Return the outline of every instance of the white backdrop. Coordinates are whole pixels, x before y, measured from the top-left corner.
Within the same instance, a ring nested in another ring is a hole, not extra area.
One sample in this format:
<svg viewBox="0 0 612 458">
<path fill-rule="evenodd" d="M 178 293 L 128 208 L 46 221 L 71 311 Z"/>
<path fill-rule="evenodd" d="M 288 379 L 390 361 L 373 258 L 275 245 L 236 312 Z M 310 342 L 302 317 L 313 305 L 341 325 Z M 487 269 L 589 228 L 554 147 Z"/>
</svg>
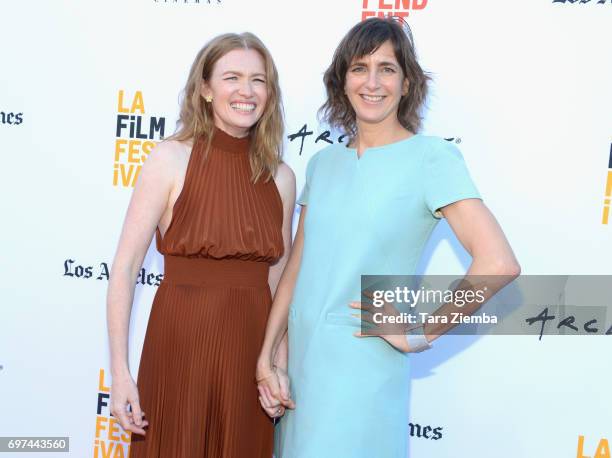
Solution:
<svg viewBox="0 0 612 458">
<path fill-rule="evenodd" d="M 105 319 L 106 267 L 110 268 L 132 187 L 121 185 L 121 173 L 134 173 L 142 155 L 136 148 L 130 164 L 125 153 L 115 160 L 116 143 L 128 138 L 125 131 L 116 136 L 120 91 L 128 108 L 138 91 L 145 110 L 137 113 L 147 131 L 151 118 L 165 118 L 165 136 L 173 132 L 178 111 L 178 97 L 196 53 L 212 36 L 228 31 L 257 33 L 273 54 L 281 76 L 287 124 L 284 160 L 294 169 L 301 190 L 307 159 L 327 143 L 314 140 L 325 128 L 317 124 L 316 111 L 323 101 L 322 75 L 340 38 L 362 17 L 379 11 L 408 13 L 422 66 L 434 76 L 424 132 L 451 139 L 460 147 L 487 206 L 493 211 L 511 242 L 525 274 L 611 274 L 612 224 L 604 219 L 612 192 L 610 57 L 612 4 L 594 1 L 515 0 L 511 2 L 427 0 L 313 0 L 307 1 L 227 0 L 165 2 L 152 0 L 50 1 L 1 1 L 0 11 L 0 147 L 3 163 L 1 208 L 3 252 L 0 275 L 0 436 L 70 436 L 70 457 L 126 457 L 130 441 L 113 422 L 106 405 L 110 379 Z M 610 336 L 578 337 L 492 337 L 480 338 L 443 337 L 432 350 L 413 357 L 410 457 L 607 457 L 604 439 L 612 439 L 611 346 Z M 132 373 L 136 374 L 151 303 L 164 262 L 152 247 L 144 263 L 143 283 L 137 289 L 131 324 L 130 357 Z M 431 239 L 421 268 L 428 273 L 459 274 L 467 269 L 470 259 L 442 220 Z M 287 140 L 305 124 L 314 134 L 306 137 L 300 154 L 300 139 Z M 441 434 L 430 440 L 421 433 L 428 426 Z"/>
</svg>

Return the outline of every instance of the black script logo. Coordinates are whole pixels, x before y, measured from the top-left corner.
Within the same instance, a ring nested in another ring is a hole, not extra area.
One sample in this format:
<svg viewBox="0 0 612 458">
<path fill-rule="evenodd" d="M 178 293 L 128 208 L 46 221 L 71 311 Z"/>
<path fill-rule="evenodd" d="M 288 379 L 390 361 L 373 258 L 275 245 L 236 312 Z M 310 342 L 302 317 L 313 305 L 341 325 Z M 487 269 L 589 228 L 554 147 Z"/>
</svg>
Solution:
<svg viewBox="0 0 612 458">
<path fill-rule="evenodd" d="M 567 4 L 565 3 L 574 4 L 574 3 L 581 4 L 591 3 L 594 4 L 603 4 L 607 3 L 608 0 L 553 0 L 552 4 L 553 3 L 560 3 Z"/>
<path fill-rule="evenodd" d="M 612 335 L 612 326 L 606 330 L 598 325 L 599 320 L 595 317 L 591 317 L 577 321 L 576 316 L 570 315 L 563 317 L 551 314 L 547 306 L 536 316 L 527 318 L 526 321 L 530 327 L 540 322 L 540 329 L 539 340 L 541 340 L 548 322 L 551 321 L 556 321 L 556 329 L 560 332 L 566 332 L 569 334 L 597 334 Z"/>
<path fill-rule="evenodd" d="M 439 427 L 423 426 L 417 423 L 409 422 L 410 434 L 411 437 L 416 437 L 428 439 L 433 440 L 439 440 L 443 437 L 442 433 L 443 427 Z"/>
<path fill-rule="evenodd" d="M 0 123 L 2 124 L 15 125 L 20 125 L 23 121 L 23 112 L 16 113 L 4 111 L 0 111 Z"/>
<path fill-rule="evenodd" d="M 348 143 L 348 134 L 342 133 L 335 137 L 335 143 L 332 137 L 331 139 L 332 133 L 329 129 L 315 135 L 314 130 L 309 130 L 306 122 L 298 131 L 287 136 L 288 140 L 292 142 L 299 139 L 300 144 L 299 155 L 301 155 L 303 150 L 305 139 L 312 137 L 314 138 L 314 144 L 321 142 L 329 144 L 340 143 Z M 453 142 L 457 144 L 461 143 L 461 138 L 457 137 L 446 137 L 445 141 Z"/>
<path fill-rule="evenodd" d="M 104 280 L 108 281 L 110 278 L 110 270 L 108 264 L 104 262 L 99 263 L 95 269 L 93 265 L 83 265 L 72 259 L 66 259 L 63 264 L 64 270 L 63 276 L 79 279 L 87 279 Z M 164 274 L 147 272 L 146 268 L 142 267 L 139 272 L 135 283 L 145 286 L 152 286 L 156 287 L 160 285 Z"/>
<path fill-rule="evenodd" d="M 300 139 L 300 146 L 299 155 L 301 155 L 303 150 L 304 142 L 305 139 L 314 135 L 314 131 L 308 129 L 307 124 L 305 124 L 296 132 L 287 136 L 287 137 L 290 142 L 292 142 L 297 139 Z M 314 143 L 316 144 L 321 141 L 330 144 L 334 144 L 334 140 L 330 139 L 331 134 L 331 130 L 326 130 L 316 136 Z M 342 134 L 337 137 L 336 141 L 339 143 L 343 143 L 345 138 L 347 137 L 346 134 Z"/>
</svg>

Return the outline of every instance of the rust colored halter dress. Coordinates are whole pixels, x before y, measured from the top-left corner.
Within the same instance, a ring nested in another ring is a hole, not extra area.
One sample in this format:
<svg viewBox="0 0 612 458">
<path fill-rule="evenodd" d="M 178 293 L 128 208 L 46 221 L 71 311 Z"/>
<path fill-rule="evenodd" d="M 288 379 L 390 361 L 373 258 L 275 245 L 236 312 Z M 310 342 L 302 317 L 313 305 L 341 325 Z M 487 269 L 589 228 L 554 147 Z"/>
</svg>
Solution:
<svg viewBox="0 0 612 458">
<path fill-rule="evenodd" d="M 260 407 L 254 378 L 256 362 L 263 339 L 271 298 L 268 282 L 269 265 L 282 255 L 282 203 L 274 181 L 252 183 L 248 152 L 249 138 L 237 139 L 216 128 L 208 156 L 204 158 L 205 139 L 196 141 L 191 154 L 182 191 L 174 206 L 172 220 L 163 238 L 157 231 L 157 250 L 164 255 L 165 273 L 152 305 L 137 379 L 141 406 L 149 423 L 146 436 L 132 435 L 131 458 L 271 458 L 273 445 L 273 424 Z"/>
</svg>

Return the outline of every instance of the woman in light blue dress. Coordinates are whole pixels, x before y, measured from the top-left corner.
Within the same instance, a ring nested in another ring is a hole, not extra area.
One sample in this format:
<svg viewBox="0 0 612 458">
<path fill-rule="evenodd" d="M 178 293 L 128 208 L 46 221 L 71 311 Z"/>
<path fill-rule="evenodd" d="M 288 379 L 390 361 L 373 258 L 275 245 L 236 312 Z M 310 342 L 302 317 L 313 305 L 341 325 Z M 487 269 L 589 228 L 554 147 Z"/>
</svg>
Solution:
<svg viewBox="0 0 612 458">
<path fill-rule="evenodd" d="M 441 217 L 446 217 L 455 235 L 474 259 L 467 274 L 518 276 L 520 268 L 499 225 L 482 201 L 458 148 L 441 138 L 419 134 L 420 122 L 418 113 L 426 97 L 428 79 L 417 62 L 411 36 L 394 20 L 371 18 L 353 27 L 341 42 L 325 75 L 328 98 L 322 110 L 328 123 L 347 132 L 351 142 L 331 145 L 315 154 L 307 165 L 306 183 L 298 203 L 303 206 L 293 250 L 275 296 L 256 373 L 261 404 L 271 417 L 282 417 L 276 431 L 275 458 L 404 458 L 408 455 L 409 353 L 424 350 L 440 333 L 438 328 L 421 328 L 420 336 L 359 336 L 360 322 L 350 315 L 359 307 L 361 274 L 413 274 L 428 238 Z"/>
</svg>

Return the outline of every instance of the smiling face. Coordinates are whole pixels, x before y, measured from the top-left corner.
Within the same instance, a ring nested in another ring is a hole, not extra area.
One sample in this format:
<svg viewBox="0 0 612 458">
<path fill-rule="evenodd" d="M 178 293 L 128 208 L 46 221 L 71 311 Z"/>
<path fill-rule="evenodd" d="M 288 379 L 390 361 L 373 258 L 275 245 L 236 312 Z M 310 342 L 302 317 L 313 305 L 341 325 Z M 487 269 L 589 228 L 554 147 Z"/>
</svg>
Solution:
<svg viewBox="0 0 612 458">
<path fill-rule="evenodd" d="M 267 88 L 264 58 L 256 51 L 251 49 L 234 49 L 220 58 L 214 65 L 210 78 L 202 83 L 201 92 L 202 97 L 212 97 L 212 106 L 215 125 L 229 134 L 236 137 L 243 137 L 247 135 L 251 127 L 256 124 L 264 111 L 267 99 Z"/>
<path fill-rule="evenodd" d="M 397 114 L 401 96 L 408 93 L 408 82 L 396 58 L 393 47 L 390 41 L 386 41 L 372 53 L 353 60 L 348 69 L 346 76 L 344 89 L 351 105 L 355 112 L 357 125 L 362 124 L 398 123 Z"/>
</svg>

